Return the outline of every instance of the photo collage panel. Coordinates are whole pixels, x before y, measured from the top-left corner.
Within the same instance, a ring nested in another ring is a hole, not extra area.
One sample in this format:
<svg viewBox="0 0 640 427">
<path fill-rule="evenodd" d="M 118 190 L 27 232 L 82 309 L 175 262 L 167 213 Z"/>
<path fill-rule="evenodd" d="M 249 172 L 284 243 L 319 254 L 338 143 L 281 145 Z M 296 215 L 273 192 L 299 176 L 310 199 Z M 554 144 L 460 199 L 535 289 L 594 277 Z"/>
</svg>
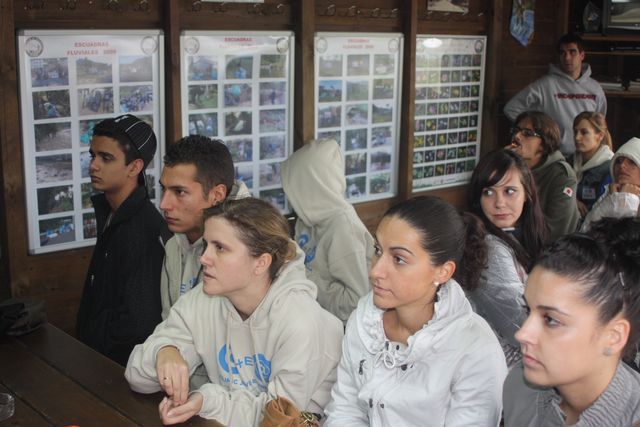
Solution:
<svg viewBox="0 0 640 427">
<path fill-rule="evenodd" d="M 481 122 L 481 109 L 485 39 L 476 37 L 449 37 L 432 36 L 418 38 L 416 62 L 415 115 L 414 125 L 412 178 L 414 192 L 468 182 L 478 160 Z"/>
<path fill-rule="evenodd" d="M 376 37 L 372 35 L 337 36 L 320 33 L 316 39 L 316 139 L 334 139 L 340 146 L 344 155 L 346 183 L 346 197 L 352 202 L 380 199 L 394 194 L 396 190 L 398 122 L 400 65 L 401 61 L 400 53 L 401 37 L 394 35 Z"/>
<path fill-rule="evenodd" d="M 185 133 L 202 135 L 223 141 L 230 150 L 234 163 L 237 180 L 242 181 L 255 196 L 270 202 L 282 212 L 286 212 L 287 204 L 281 181 L 280 164 L 289 155 L 291 142 L 290 77 L 292 66 L 290 51 L 291 35 L 253 34 L 246 37 L 233 37 L 215 34 L 194 36 L 185 33 L 183 39 L 186 82 L 183 82 L 183 109 L 186 113 Z M 219 47 L 208 52 L 211 46 Z"/>
<path fill-rule="evenodd" d="M 92 244 L 97 235 L 95 217 L 90 198 L 95 192 L 91 184 L 91 163 L 90 146 L 94 127 L 102 120 L 127 113 L 133 114 L 150 124 L 158 134 L 159 126 L 154 126 L 154 117 L 160 117 L 156 98 L 158 84 L 153 72 L 158 70 L 158 36 L 83 35 L 62 35 L 48 34 L 20 38 L 21 67 L 23 100 L 22 105 L 23 131 L 27 141 L 34 141 L 24 146 L 27 177 L 27 204 L 29 214 L 30 250 L 36 253 Z M 150 197 L 155 198 L 155 160 L 146 170 Z"/>
</svg>

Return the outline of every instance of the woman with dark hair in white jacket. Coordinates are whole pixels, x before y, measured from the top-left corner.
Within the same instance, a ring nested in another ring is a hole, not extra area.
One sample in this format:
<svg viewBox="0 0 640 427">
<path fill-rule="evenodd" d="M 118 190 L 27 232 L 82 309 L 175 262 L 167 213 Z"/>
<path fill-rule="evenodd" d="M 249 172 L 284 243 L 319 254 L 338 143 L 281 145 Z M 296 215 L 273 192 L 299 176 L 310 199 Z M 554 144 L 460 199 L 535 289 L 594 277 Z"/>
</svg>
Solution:
<svg viewBox="0 0 640 427">
<path fill-rule="evenodd" d="M 477 218 L 468 213 L 464 218 L 449 204 L 435 197 L 418 197 L 401 203 L 387 211 L 379 225 L 375 237 L 375 254 L 370 273 L 373 291 L 360 300 L 356 309 L 348 321 L 336 383 L 332 389 L 331 400 L 325 411 L 328 417 L 324 426 L 467 426 L 471 425 L 497 426 L 500 420 L 502 384 L 507 372 L 504 355 L 495 335 L 486 322 L 472 310 L 461 287 L 453 276 L 466 286 L 473 287 L 479 270 L 486 260 L 483 230 Z"/>
</svg>

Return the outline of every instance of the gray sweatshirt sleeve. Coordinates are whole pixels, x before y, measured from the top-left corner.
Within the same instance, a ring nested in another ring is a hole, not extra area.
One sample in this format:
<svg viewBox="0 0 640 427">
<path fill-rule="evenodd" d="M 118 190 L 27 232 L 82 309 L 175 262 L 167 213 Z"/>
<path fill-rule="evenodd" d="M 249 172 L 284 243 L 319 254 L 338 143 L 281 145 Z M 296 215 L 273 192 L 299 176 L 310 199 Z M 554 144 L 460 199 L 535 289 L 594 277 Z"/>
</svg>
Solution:
<svg viewBox="0 0 640 427">
<path fill-rule="evenodd" d="M 510 121 L 514 122 L 517 116 L 524 111 L 540 109 L 541 99 L 541 94 L 538 85 L 536 81 L 523 89 L 507 102 L 503 110 L 504 113 Z"/>
<path fill-rule="evenodd" d="M 519 266 L 512 251 L 504 242 L 491 236 L 487 239 L 488 249 L 488 265 L 481 275 L 480 286 L 470 296 L 476 307 L 477 312 L 485 319 L 496 332 L 512 346 L 519 347 L 519 344 L 514 337 L 515 332 L 520 328 L 526 316 L 522 304 L 522 296 L 524 292 L 524 281 L 518 272 Z"/>
</svg>

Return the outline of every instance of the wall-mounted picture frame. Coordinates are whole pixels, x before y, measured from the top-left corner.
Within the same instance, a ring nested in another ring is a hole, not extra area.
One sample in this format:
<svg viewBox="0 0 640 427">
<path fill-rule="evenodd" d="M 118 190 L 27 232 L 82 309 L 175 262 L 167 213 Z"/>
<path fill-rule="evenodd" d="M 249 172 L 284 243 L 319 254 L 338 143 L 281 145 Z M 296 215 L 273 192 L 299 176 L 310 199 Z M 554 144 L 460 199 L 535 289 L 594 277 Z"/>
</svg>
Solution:
<svg viewBox="0 0 640 427">
<path fill-rule="evenodd" d="M 134 114 L 152 126 L 158 141 L 158 148 L 154 159 L 146 170 L 150 198 L 158 205 L 160 167 L 164 144 L 163 107 L 163 33 L 157 30 L 21 30 L 18 35 L 21 105 L 20 109 L 23 143 L 29 250 L 32 255 L 93 245 L 96 237 L 95 218 L 90 199 L 92 191 L 89 174 L 90 157 L 89 150 L 93 127 L 101 120 L 127 113 Z"/>
</svg>

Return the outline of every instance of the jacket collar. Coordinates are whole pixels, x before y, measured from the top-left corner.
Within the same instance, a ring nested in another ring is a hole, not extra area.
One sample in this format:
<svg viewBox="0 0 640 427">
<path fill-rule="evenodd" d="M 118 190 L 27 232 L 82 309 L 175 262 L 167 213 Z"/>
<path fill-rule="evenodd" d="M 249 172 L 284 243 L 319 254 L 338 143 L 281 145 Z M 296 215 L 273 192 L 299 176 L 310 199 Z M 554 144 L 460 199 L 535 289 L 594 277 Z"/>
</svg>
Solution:
<svg viewBox="0 0 640 427">
<path fill-rule="evenodd" d="M 113 226 L 128 219 L 134 215 L 147 200 L 149 200 L 145 186 L 137 186 L 135 190 L 128 196 L 112 215 L 109 226 Z M 111 208 L 104 194 L 100 193 L 91 197 L 92 202 L 95 210 L 98 230 L 103 230 L 108 217 L 111 213 Z"/>
</svg>

